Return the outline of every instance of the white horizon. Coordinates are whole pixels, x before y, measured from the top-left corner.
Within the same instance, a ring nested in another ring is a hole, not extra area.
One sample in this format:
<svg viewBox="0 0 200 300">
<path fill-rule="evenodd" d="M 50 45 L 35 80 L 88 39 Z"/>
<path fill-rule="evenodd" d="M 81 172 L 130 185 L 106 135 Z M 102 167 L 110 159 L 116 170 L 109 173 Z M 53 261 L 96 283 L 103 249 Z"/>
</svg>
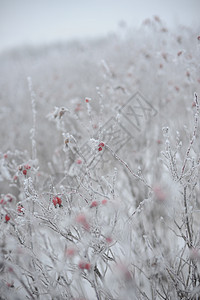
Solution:
<svg viewBox="0 0 200 300">
<path fill-rule="evenodd" d="M 199 18 L 200 2 L 197 0 L 173 0 L 164 1 L 153 0 L 149 1 L 143 0 L 138 1 L 134 0 L 125 0 L 121 1 L 111 0 L 92 1 L 92 0 L 77 1 L 61 0 L 57 1 L 51 0 L 36 1 L 22 0 L 0 0 L 0 52 L 25 45 L 34 46 L 49 44 L 57 42 L 62 42 L 73 39 L 89 38 L 93 38 L 106 35 L 111 32 L 115 32 L 119 29 L 118 25 L 120 21 L 124 21 L 128 27 L 139 27 L 144 19 L 157 15 L 165 22 L 167 27 L 171 27 L 178 24 L 189 26 L 199 26 Z"/>
</svg>

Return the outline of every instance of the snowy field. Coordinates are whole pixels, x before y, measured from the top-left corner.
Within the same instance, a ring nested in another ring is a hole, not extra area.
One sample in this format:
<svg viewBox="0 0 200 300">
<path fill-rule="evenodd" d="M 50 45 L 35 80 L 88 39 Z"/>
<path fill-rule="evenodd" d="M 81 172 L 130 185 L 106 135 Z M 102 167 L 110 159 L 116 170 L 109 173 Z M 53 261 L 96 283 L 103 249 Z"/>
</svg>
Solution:
<svg viewBox="0 0 200 300">
<path fill-rule="evenodd" d="M 1 220 L 0 243 L 0 299 L 19 300 L 27 299 L 114 300 L 200 299 L 200 194 L 199 190 L 200 142 L 199 126 L 200 76 L 200 33 L 196 28 L 181 26 L 170 30 L 157 16 L 144 21 L 139 29 L 126 28 L 125 24 L 121 23 L 121 31 L 117 34 L 113 33 L 104 38 L 58 43 L 51 46 L 27 47 L 5 52 L 0 55 L 1 74 L 0 79 L 0 212 Z"/>
</svg>

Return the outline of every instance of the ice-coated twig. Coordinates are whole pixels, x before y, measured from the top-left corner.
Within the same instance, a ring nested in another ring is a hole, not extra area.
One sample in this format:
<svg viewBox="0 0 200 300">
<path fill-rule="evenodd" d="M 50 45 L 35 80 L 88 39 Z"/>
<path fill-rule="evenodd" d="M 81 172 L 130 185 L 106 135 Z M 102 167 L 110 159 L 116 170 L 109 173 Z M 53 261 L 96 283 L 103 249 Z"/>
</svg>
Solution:
<svg viewBox="0 0 200 300">
<path fill-rule="evenodd" d="M 133 172 L 127 163 L 120 158 L 108 145 L 105 145 L 105 148 L 109 150 L 115 159 L 116 158 L 124 167 L 128 168 L 127 169 L 131 174 L 134 178 L 144 183 L 144 185 L 145 185 L 150 189 L 152 190 L 152 188 L 145 180 L 145 179 Z"/>
<path fill-rule="evenodd" d="M 34 91 L 33 90 L 32 81 L 31 77 L 29 77 L 27 78 L 29 90 L 31 98 L 32 112 L 33 120 L 33 124 L 32 128 L 30 132 L 31 133 L 32 151 L 32 157 L 33 161 L 35 161 L 37 157 L 36 141 L 35 137 L 36 133 L 36 113 L 37 115 L 36 108 L 36 96 Z"/>
<path fill-rule="evenodd" d="M 199 106 L 197 94 L 195 92 L 194 97 L 194 99 L 196 107 L 196 112 L 194 118 L 194 128 L 191 140 L 190 139 L 189 145 L 187 149 L 184 161 L 182 168 L 181 173 L 179 180 L 180 182 L 184 175 L 184 173 L 189 156 L 190 152 L 196 138 L 198 126 L 199 110 Z"/>
</svg>

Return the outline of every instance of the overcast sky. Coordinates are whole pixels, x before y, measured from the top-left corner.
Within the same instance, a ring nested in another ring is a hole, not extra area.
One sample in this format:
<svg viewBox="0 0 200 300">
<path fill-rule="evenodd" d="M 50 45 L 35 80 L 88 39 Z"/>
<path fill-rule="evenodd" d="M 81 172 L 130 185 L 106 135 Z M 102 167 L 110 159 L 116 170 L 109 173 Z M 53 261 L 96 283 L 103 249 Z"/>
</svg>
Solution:
<svg viewBox="0 0 200 300">
<path fill-rule="evenodd" d="M 189 26 L 200 25 L 200 0 L 107 0 L 17 0 L 0 0 L 0 51 L 25 44 L 32 45 L 36 45 L 58 41 L 68 40 L 75 38 L 94 37 L 118 30 L 118 23 L 123 20 L 129 26 L 139 26 L 145 18 L 155 15 L 159 15 L 164 20 L 168 26 L 172 26 L 178 23 Z"/>
</svg>

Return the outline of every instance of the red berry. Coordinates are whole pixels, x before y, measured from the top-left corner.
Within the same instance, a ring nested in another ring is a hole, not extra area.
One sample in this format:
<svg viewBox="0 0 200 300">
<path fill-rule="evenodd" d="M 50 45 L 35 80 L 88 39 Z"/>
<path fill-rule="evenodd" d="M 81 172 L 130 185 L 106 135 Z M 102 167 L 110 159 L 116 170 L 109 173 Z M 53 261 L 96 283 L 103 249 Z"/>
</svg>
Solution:
<svg viewBox="0 0 200 300">
<path fill-rule="evenodd" d="M 17 181 L 18 177 L 16 175 L 13 177 L 13 181 Z"/>
<path fill-rule="evenodd" d="M 57 203 L 60 207 L 62 202 L 62 201 L 60 197 L 56 197 L 57 201 Z"/>
<path fill-rule="evenodd" d="M 57 203 L 60 207 L 62 203 L 62 201 L 60 197 L 54 197 L 52 201 L 55 207 L 56 207 Z"/>
<path fill-rule="evenodd" d="M 23 213 L 24 210 L 22 205 L 18 205 L 17 210 L 18 213 Z"/>
<path fill-rule="evenodd" d="M 104 146 L 106 145 L 102 142 L 98 145 L 98 148 L 99 146 L 98 151 L 102 151 Z"/>
<path fill-rule="evenodd" d="M 8 202 L 12 202 L 13 200 L 12 196 L 9 194 L 8 195 L 7 193 L 6 198 Z"/>
<path fill-rule="evenodd" d="M 5 217 L 5 221 L 7 222 L 11 219 L 10 218 L 6 213 Z"/>
<path fill-rule="evenodd" d="M 77 161 L 77 164 L 81 164 L 82 162 L 79 158 Z"/>
<path fill-rule="evenodd" d="M 26 175 L 27 174 L 27 170 L 23 170 L 23 174 Z"/>
<path fill-rule="evenodd" d="M 82 269 L 84 269 L 85 264 L 82 262 L 79 263 L 79 268 Z"/>
<path fill-rule="evenodd" d="M 55 196 L 52 201 L 55 207 L 56 207 L 57 203 L 57 198 Z"/>
<path fill-rule="evenodd" d="M 4 199 L 1 199 L 0 202 L 0 204 L 5 204 L 5 203 Z"/>
<path fill-rule="evenodd" d="M 85 263 L 85 267 L 83 267 L 87 270 L 90 270 L 90 264 L 89 263 Z"/>
<path fill-rule="evenodd" d="M 14 287 L 13 283 L 7 283 L 7 287 L 11 288 Z"/>
<path fill-rule="evenodd" d="M 12 273 L 13 272 L 13 268 L 11 266 L 10 268 L 9 266 L 8 271 Z"/>
</svg>

